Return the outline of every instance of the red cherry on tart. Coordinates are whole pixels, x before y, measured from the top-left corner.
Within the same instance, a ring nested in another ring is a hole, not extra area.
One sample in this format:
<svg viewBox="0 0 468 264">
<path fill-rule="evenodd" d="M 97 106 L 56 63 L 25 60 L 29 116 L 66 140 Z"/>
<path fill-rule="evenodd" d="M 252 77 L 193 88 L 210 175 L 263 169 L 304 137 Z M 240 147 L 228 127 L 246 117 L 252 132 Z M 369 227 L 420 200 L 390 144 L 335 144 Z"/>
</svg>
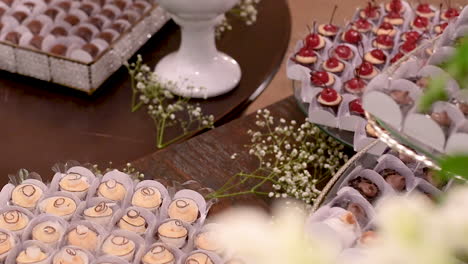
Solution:
<svg viewBox="0 0 468 264">
<path fill-rule="evenodd" d="M 345 66 L 344 65 L 343 63 L 336 58 L 335 57 L 331 57 L 325 61 L 322 66 L 324 70 L 334 73 L 339 73 L 343 71 Z"/>
<path fill-rule="evenodd" d="M 362 39 L 362 35 L 357 31 L 353 29 L 350 29 L 345 32 L 344 32 L 342 36 L 342 40 L 348 43 L 353 44 L 358 44 Z"/>
<path fill-rule="evenodd" d="M 389 35 L 379 35 L 374 39 L 373 44 L 373 46 L 376 48 L 386 50 L 392 49 L 394 45 L 394 38 Z"/>
<path fill-rule="evenodd" d="M 295 56 L 295 61 L 302 64 L 312 64 L 316 62 L 317 60 L 317 56 L 314 50 L 311 48 L 307 46 L 303 46 Z"/>
<path fill-rule="evenodd" d="M 344 87 L 347 92 L 354 94 L 359 94 L 363 92 L 366 86 L 366 82 L 363 79 L 355 77 L 345 82 Z"/>
<path fill-rule="evenodd" d="M 417 48 L 417 42 L 413 41 L 405 41 L 400 47 L 399 51 L 405 54 L 410 52 Z"/>
<path fill-rule="evenodd" d="M 421 34 L 419 32 L 415 31 L 410 31 L 403 33 L 401 37 L 403 41 L 412 41 L 416 42 L 421 38 Z"/>
<path fill-rule="evenodd" d="M 363 116 L 364 114 L 364 108 L 363 110 L 361 99 L 357 98 L 359 99 L 355 99 L 349 102 L 349 107 L 350 113 L 359 115 Z"/>
<path fill-rule="evenodd" d="M 404 8 L 402 3 L 401 0 L 392 0 L 391 2 L 386 4 L 385 7 L 388 13 L 389 12 L 395 12 L 400 13 L 404 11 Z"/>
<path fill-rule="evenodd" d="M 416 14 L 419 16 L 430 18 L 432 18 L 435 14 L 434 10 L 432 10 L 432 9 L 428 3 L 421 3 L 417 6 L 416 10 Z"/>
<path fill-rule="evenodd" d="M 341 95 L 338 94 L 338 92 L 331 88 L 324 88 L 318 96 L 318 102 L 323 105 L 333 107 L 338 105 L 341 103 L 342 99 Z"/>
<path fill-rule="evenodd" d="M 306 42 L 306 46 L 307 46 L 315 50 L 317 50 L 322 49 L 325 45 L 325 41 L 323 38 L 323 37 L 316 33 L 312 33 L 308 35 L 305 40 Z"/>
<path fill-rule="evenodd" d="M 405 56 L 405 54 L 400 52 L 396 54 L 390 61 L 391 65 L 392 64 L 398 61 L 403 57 Z"/>
<path fill-rule="evenodd" d="M 444 22 L 444 23 L 439 24 L 434 27 L 434 32 L 439 35 L 443 33 L 447 27 L 448 26 L 448 22 Z"/>
<path fill-rule="evenodd" d="M 316 71 L 312 73 L 310 78 L 313 85 L 320 87 L 325 87 L 333 85 L 334 81 L 335 81 L 333 75 L 332 76 L 329 72 L 323 71 Z"/>
<path fill-rule="evenodd" d="M 384 18 L 384 22 L 386 22 L 390 23 L 395 26 L 399 26 L 403 24 L 404 22 L 404 20 L 400 14 L 400 13 L 391 11 L 393 12 L 389 12 Z"/>
<path fill-rule="evenodd" d="M 362 19 L 362 18 L 354 22 L 352 28 L 357 31 L 363 33 L 365 33 L 371 30 L 372 28 L 372 24 L 368 21 L 366 19 Z"/>
<path fill-rule="evenodd" d="M 346 45 L 338 45 L 334 50 L 334 55 L 335 55 L 339 58 L 344 60 L 348 60 L 354 57 L 354 54 L 350 47 L 349 47 Z"/>
<path fill-rule="evenodd" d="M 323 36 L 327 37 L 331 37 L 335 36 L 338 32 L 339 31 L 339 27 L 332 24 L 322 24 L 318 26 L 318 32 Z"/>
<path fill-rule="evenodd" d="M 441 13 L 440 19 L 441 18 L 443 20 L 450 20 L 455 18 L 459 16 L 460 14 L 459 10 L 455 8 L 450 8 Z"/>
<path fill-rule="evenodd" d="M 366 53 L 364 57 L 365 60 L 375 65 L 380 65 L 385 63 L 387 58 L 386 54 L 381 50 L 379 49 L 374 49 L 369 52 Z"/>
<path fill-rule="evenodd" d="M 374 33 L 377 35 L 389 35 L 393 37 L 397 32 L 397 30 L 395 30 L 393 25 L 391 23 L 387 22 L 382 22 L 382 23 L 378 28 L 374 29 Z"/>
<path fill-rule="evenodd" d="M 365 79 L 371 79 L 375 77 L 378 73 L 378 72 L 372 63 L 368 62 L 369 61 L 364 61 L 356 68 L 356 72 L 359 77 Z"/>
<path fill-rule="evenodd" d="M 423 31 L 427 29 L 429 25 L 430 22 L 428 18 L 426 17 L 418 16 L 412 21 L 411 26 L 412 28 L 421 30 Z"/>
<path fill-rule="evenodd" d="M 361 18 L 375 20 L 373 19 L 378 19 L 380 16 L 380 14 L 378 6 L 372 5 L 372 4 L 370 1 L 367 6 L 362 10 L 359 12 Z"/>
</svg>

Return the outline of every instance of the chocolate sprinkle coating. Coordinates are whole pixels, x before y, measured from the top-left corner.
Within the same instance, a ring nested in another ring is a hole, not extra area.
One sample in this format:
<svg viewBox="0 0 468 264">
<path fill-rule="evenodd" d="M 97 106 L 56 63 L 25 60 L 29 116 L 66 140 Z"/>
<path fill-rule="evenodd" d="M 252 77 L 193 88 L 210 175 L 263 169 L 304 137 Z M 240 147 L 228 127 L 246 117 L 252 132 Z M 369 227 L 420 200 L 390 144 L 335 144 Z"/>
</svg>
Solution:
<svg viewBox="0 0 468 264">
<path fill-rule="evenodd" d="M 369 180 L 369 179 L 359 176 L 349 182 L 349 186 L 359 191 L 367 200 L 371 202 L 375 200 L 379 195 L 380 191 L 377 185 Z"/>
</svg>

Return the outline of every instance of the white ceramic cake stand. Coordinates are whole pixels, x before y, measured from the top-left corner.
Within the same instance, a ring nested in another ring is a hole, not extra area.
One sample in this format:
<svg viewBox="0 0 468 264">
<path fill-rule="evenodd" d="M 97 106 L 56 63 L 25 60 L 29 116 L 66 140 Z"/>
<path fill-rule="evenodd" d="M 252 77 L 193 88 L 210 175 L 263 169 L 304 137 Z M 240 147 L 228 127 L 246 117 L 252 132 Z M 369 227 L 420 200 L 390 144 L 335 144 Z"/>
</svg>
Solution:
<svg viewBox="0 0 468 264">
<path fill-rule="evenodd" d="M 176 84 L 171 88 L 173 92 L 179 95 L 197 98 L 205 98 L 217 96 L 228 92 L 235 88 L 239 82 L 241 77 L 241 70 L 239 64 L 231 57 L 217 50 L 215 40 L 215 27 L 219 17 L 232 8 L 239 0 L 158 0 L 158 2 L 171 16 L 176 23 L 181 26 L 182 38 L 181 44 L 178 51 L 168 55 L 161 60 L 157 65 L 155 71 L 158 76 L 164 81 L 171 81 Z"/>
</svg>

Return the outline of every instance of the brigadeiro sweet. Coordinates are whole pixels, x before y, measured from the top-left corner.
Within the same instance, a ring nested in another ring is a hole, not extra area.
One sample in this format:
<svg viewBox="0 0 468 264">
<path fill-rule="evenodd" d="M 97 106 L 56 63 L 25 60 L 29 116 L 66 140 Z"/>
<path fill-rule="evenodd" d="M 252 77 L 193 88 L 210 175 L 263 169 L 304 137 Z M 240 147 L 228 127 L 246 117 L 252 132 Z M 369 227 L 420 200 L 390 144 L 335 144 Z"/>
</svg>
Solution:
<svg viewBox="0 0 468 264">
<path fill-rule="evenodd" d="M 84 41 L 88 42 L 92 39 L 94 34 L 92 30 L 89 27 L 85 26 L 81 26 L 76 29 L 74 34 L 79 37 L 83 39 Z"/>
<path fill-rule="evenodd" d="M 32 37 L 29 43 L 31 46 L 40 50 L 42 49 L 42 42 L 43 44 L 44 37 L 43 37 L 39 35 L 36 35 Z"/>
<path fill-rule="evenodd" d="M 62 44 L 54 44 L 50 50 L 50 54 L 51 53 L 55 55 L 61 56 L 65 56 L 67 52 L 68 48 L 66 45 Z"/>
<path fill-rule="evenodd" d="M 110 31 L 104 31 L 100 33 L 96 36 L 96 38 L 101 39 L 105 41 L 109 44 L 111 44 L 116 37 L 116 34 Z"/>
<path fill-rule="evenodd" d="M 401 192 L 405 190 L 406 185 L 406 181 L 405 177 L 401 175 L 396 171 L 392 169 L 385 169 L 380 172 L 380 173 L 387 183 L 392 186 L 392 188 L 396 191 Z"/>
<path fill-rule="evenodd" d="M 63 1 L 59 3 L 56 6 L 63 10 L 63 11 L 68 12 L 69 12 L 72 5 L 73 4 L 69 1 Z"/>
<path fill-rule="evenodd" d="M 78 16 L 71 14 L 66 15 L 63 19 L 63 21 L 64 21 L 71 25 L 72 26 L 74 26 L 78 24 L 79 22 L 80 24 L 80 18 Z"/>
<path fill-rule="evenodd" d="M 14 31 L 10 31 L 12 32 L 7 33 L 4 40 L 13 44 L 18 45 L 22 35 L 21 33 Z"/>
<path fill-rule="evenodd" d="M 17 20 L 20 25 L 28 16 L 28 14 L 26 12 L 22 11 L 18 10 L 20 11 L 15 11 L 11 16 Z"/>
<path fill-rule="evenodd" d="M 52 7 L 50 8 L 49 8 L 44 12 L 44 16 L 45 15 L 49 17 L 53 20 L 55 20 L 55 19 L 58 15 L 60 13 L 59 9 Z"/>
<path fill-rule="evenodd" d="M 127 6 L 128 2 L 123 0 L 114 0 L 112 4 L 118 8 L 122 11 L 124 11 Z"/>
<path fill-rule="evenodd" d="M 102 30 L 104 26 L 108 23 L 109 23 L 109 20 L 106 18 L 102 16 L 92 16 L 94 17 L 90 17 L 87 21 L 87 23 L 94 25 L 97 29 Z"/>
<path fill-rule="evenodd" d="M 26 27 L 29 29 L 32 34 L 36 35 L 40 33 L 43 27 L 44 26 L 42 22 L 38 20 L 32 20 L 26 24 Z"/>
<path fill-rule="evenodd" d="M 108 7 L 104 9 L 99 13 L 102 15 L 106 17 L 111 20 L 114 20 L 115 19 L 117 15 L 115 11 Z"/>
<path fill-rule="evenodd" d="M 62 26 L 56 26 L 50 31 L 50 35 L 51 34 L 56 37 L 64 37 L 68 36 L 68 32 L 66 28 Z"/>
<path fill-rule="evenodd" d="M 138 13 L 134 12 L 130 10 L 125 12 L 117 18 L 119 19 L 117 20 L 123 20 L 127 21 L 131 24 L 135 24 L 137 21 L 139 17 Z"/>
<path fill-rule="evenodd" d="M 110 29 L 114 30 L 119 33 L 121 34 L 125 32 L 131 26 L 129 22 L 120 20 L 122 21 L 117 21 L 110 26 Z"/>
<path fill-rule="evenodd" d="M 97 57 L 97 56 L 99 53 L 99 48 L 95 45 L 91 43 L 87 43 L 81 47 L 86 52 L 93 58 Z"/>
<path fill-rule="evenodd" d="M 354 179 L 349 182 L 349 186 L 350 186 L 360 192 L 368 201 L 372 202 L 379 196 L 380 192 L 380 191 L 377 185 L 366 178 L 358 176 L 358 177 Z"/>
<path fill-rule="evenodd" d="M 141 1 L 136 1 L 131 7 L 131 9 L 136 11 L 141 14 L 144 14 L 147 10 L 150 7 L 148 3 Z"/>
<path fill-rule="evenodd" d="M 99 8 L 97 4 L 90 2 L 84 2 L 86 3 L 82 3 L 79 8 L 81 10 L 89 16 L 91 16 L 93 13 L 94 12 L 98 10 Z"/>
</svg>

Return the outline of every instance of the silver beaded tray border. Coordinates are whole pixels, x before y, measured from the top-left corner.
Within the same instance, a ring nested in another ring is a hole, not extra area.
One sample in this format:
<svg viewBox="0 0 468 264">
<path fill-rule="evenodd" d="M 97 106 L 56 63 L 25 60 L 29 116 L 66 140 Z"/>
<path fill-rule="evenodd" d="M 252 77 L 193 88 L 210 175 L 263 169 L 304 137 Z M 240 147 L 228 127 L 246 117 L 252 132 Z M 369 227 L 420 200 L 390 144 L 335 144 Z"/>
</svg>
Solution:
<svg viewBox="0 0 468 264">
<path fill-rule="evenodd" d="M 144 45 L 151 36 L 161 29 L 164 24 L 169 20 L 169 16 L 160 6 L 154 6 L 149 12 L 128 31 L 124 34 L 94 61 L 90 63 L 85 63 L 71 59 L 52 55 L 52 54 L 14 45 L 4 42 L 0 42 L 0 70 L 2 70 L 27 76 L 46 81 L 55 83 L 91 94 L 106 80 L 126 62 L 140 47 Z"/>
</svg>

